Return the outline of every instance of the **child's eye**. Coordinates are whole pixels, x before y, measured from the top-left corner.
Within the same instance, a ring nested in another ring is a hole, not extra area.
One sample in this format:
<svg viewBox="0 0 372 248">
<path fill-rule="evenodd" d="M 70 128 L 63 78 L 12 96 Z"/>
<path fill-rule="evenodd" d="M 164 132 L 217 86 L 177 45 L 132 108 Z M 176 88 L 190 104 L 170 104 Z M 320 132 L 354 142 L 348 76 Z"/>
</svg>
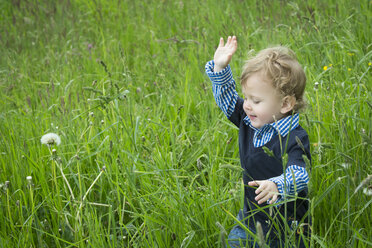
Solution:
<svg viewBox="0 0 372 248">
<path fill-rule="evenodd" d="M 259 104 L 261 101 L 256 100 L 252 102 L 255 104 Z"/>
</svg>

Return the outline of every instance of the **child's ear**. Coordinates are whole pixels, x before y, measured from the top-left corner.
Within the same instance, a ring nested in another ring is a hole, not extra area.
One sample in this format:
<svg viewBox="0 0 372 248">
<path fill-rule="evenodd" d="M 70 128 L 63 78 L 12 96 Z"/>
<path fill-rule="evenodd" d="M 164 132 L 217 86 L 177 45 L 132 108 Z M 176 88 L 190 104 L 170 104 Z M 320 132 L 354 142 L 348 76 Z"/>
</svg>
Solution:
<svg viewBox="0 0 372 248">
<path fill-rule="evenodd" d="M 295 96 L 285 96 L 282 101 L 282 105 L 281 110 L 280 109 L 281 114 L 285 114 L 293 110 L 294 107 L 296 103 L 296 99 Z"/>
</svg>

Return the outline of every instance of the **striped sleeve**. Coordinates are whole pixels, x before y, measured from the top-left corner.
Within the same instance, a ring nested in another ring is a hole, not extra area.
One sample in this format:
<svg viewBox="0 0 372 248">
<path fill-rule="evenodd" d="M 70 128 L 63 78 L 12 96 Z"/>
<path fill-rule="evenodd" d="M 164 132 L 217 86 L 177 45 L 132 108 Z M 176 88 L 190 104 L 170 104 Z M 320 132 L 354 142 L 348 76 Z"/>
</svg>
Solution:
<svg viewBox="0 0 372 248">
<path fill-rule="evenodd" d="M 285 198 L 287 196 L 291 196 L 295 195 L 296 192 L 300 192 L 306 188 L 309 181 L 309 177 L 307 172 L 305 168 L 300 166 L 295 165 L 291 165 L 286 169 L 285 173 L 285 177 L 284 178 L 284 174 L 280 175 L 280 176 L 268 179 L 269 180 L 273 182 L 277 185 L 279 193 L 281 196 L 277 202 L 279 202 Z"/>
<path fill-rule="evenodd" d="M 205 67 L 206 73 L 210 79 L 212 83 L 212 88 L 214 97 L 217 104 L 223 112 L 228 118 L 232 115 L 238 98 L 238 94 L 235 88 L 235 82 L 233 78 L 231 69 L 229 65 L 220 72 L 214 72 L 214 64 L 213 60 L 207 63 Z"/>
</svg>

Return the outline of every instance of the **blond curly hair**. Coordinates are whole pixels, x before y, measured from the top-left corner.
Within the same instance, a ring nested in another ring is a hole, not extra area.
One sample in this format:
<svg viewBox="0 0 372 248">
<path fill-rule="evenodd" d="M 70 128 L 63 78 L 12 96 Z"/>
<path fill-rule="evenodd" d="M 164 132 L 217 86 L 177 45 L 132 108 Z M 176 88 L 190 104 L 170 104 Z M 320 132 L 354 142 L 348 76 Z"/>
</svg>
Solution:
<svg viewBox="0 0 372 248">
<path fill-rule="evenodd" d="M 283 46 L 276 46 L 278 47 L 273 47 L 262 50 L 256 55 L 248 59 L 243 67 L 241 78 L 242 87 L 249 77 L 254 73 L 259 72 L 263 73 L 283 97 L 288 96 L 293 96 L 297 99 L 293 111 L 296 112 L 305 107 L 306 103 L 304 97 L 304 92 L 306 84 L 306 76 L 302 67 L 299 63 L 295 54 L 291 49 Z"/>
</svg>

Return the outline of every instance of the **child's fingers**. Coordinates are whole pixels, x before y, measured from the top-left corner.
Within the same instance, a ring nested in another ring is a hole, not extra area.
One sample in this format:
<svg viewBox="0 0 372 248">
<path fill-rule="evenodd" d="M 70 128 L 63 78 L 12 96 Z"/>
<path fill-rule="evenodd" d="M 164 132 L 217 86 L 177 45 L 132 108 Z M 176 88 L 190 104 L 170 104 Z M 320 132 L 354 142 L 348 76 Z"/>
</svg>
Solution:
<svg viewBox="0 0 372 248">
<path fill-rule="evenodd" d="M 232 39 L 231 35 L 230 37 L 229 35 L 226 43 L 226 47 L 230 47 Z"/>
<path fill-rule="evenodd" d="M 225 46 L 224 45 L 224 39 L 222 37 L 220 38 L 219 47 Z"/>
<path fill-rule="evenodd" d="M 249 184 L 247 185 L 252 186 L 259 186 L 259 184 L 255 181 L 251 181 L 247 183 Z"/>
<path fill-rule="evenodd" d="M 235 36 L 234 35 L 230 43 L 230 48 L 234 53 L 236 51 L 237 47 L 237 41 Z"/>
<path fill-rule="evenodd" d="M 276 202 L 278 198 L 278 197 L 275 193 L 271 199 L 270 204 L 272 204 Z"/>
<path fill-rule="evenodd" d="M 259 203 L 257 204 L 261 204 L 265 202 L 269 201 L 270 204 L 272 204 L 276 202 L 278 198 L 278 195 L 273 192 L 272 192 L 265 190 L 261 191 L 263 192 L 259 192 L 255 198 L 255 200 Z"/>
<path fill-rule="evenodd" d="M 268 201 L 270 198 L 270 194 L 269 194 L 266 192 L 262 192 L 262 193 L 258 195 L 255 199 L 258 203 L 259 204 L 261 204 Z"/>
<path fill-rule="evenodd" d="M 258 194 L 255 198 L 255 199 L 260 205 L 261 200 L 265 197 L 266 194 L 265 194 L 262 192 Z"/>
</svg>

